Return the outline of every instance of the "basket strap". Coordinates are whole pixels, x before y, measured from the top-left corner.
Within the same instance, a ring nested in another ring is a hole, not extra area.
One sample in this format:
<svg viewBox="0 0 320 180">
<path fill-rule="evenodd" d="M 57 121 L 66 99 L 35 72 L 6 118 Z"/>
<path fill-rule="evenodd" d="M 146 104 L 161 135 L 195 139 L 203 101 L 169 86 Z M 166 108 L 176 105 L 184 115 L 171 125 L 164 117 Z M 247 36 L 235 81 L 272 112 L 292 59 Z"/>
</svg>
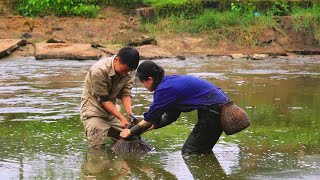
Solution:
<svg viewBox="0 0 320 180">
<path fill-rule="evenodd" d="M 208 111 L 219 115 L 222 114 L 217 111 L 213 109 L 209 109 Z"/>
</svg>

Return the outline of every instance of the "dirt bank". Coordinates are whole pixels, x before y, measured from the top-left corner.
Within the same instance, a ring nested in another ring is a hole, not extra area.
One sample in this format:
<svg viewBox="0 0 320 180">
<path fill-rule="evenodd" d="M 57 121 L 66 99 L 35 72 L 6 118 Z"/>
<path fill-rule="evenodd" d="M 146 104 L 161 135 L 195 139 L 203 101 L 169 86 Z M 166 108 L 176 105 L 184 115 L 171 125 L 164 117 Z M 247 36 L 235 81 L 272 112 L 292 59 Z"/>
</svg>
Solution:
<svg viewBox="0 0 320 180">
<path fill-rule="evenodd" d="M 75 17 L 64 17 L 60 18 L 52 16 L 48 16 L 30 19 L 30 18 L 12 15 L 4 15 L 0 16 L 0 39 L 6 39 L 25 38 L 32 43 L 42 42 L 52 38 L 61 41 L 72 43 L 89 43 L 100 44 L 112 49 L 117 49 L 124 45 L 131 40 L 150 36 L 141 27 L 138 17 L 122 14 L 116 7 L 108 7 L 101 11 L 99 18 L 92 18 L 94 19 Z M 204 33 L 196 36 L 188 34 L 162 34 L 156 36 L 157 46 L 174 56 L 181 55 L 188 56 L 211 55 L 228 55 L 237 53 L 246 54 L 257 54 L 286 55 L 292 53 L 320 54 L 320 47 L 315 47 L 311 37 L 306 33 L 298 33 L 292 30 L 292 23 L 290 17 L 282 17 L 279 21 L 282 29 L 267 29 L 259 34 L 257 45 L 239 45 L 235 43 L 236 35 L 228 37 L 220 41 L 213 45 L 208 40 L 208 34 Z M 33 48 L 27 46 L 24 50 L 17 53 L 20 55 L 33 55 Z"/>
</svg>

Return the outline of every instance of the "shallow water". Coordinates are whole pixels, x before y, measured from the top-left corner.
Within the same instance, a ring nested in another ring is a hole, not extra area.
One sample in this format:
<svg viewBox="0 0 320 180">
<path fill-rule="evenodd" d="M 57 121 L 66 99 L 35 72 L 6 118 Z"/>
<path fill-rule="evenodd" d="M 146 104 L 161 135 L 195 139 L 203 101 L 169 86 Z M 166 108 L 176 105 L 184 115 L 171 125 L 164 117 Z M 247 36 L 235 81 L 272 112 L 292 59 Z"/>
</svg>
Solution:
<svg viewBox="0 0 320 180">
<path fill-rule="evenodd" d="M 293 60 L 277 59 L 271 59 L 260 61 L 235 60 L 214 58 L 188 58 L 184 61 L 173 59 L 155 60 L 170 74 L 188 74 L 204 78 L 221 87 L 236 103 L 247 111 L 251 119 L 251 126 L 243 132 L 230 136 L 223 135 L 213 149 L 214 155 L 182 157 L 180 151 L 185 140 L 196 122 L 196 112 L 183 113 L 177 122 L 165 128 L 146 133 L 142 136 L 155 147 L 154 151 L 144 156 L 121 156 L 113 154 L 107 145 L 106 151 L 91 151 L 87 149 L 87 142 L 84 136 L 82 124 L 79 119 L 79 106 L 84 77 L 87 71 L 95 61 L 71 61 L 59 60 L 37 61 L 32 57 L 26 58 L 13 57 L 0 60 L 0 175 L 1 179 L 107 179 L 114 179 L 118 178 L 127 179 L 320 179 L 320 138 L 319 134 L 320 118 L 320 57 L 299 57 Z M 137 80 L 134 90 L 134 111 L 140 118 L 152 100 L 152 94 L 146 91 Z"/>
</svg>

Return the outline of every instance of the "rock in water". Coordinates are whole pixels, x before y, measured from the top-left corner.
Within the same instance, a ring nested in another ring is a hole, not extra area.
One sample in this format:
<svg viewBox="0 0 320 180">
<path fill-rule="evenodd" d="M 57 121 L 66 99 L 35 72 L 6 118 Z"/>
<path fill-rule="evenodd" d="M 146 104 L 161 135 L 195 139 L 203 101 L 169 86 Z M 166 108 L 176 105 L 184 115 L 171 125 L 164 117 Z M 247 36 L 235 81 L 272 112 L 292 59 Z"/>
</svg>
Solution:
<svg viewBox="0 0 320 180">
<path fill-rule="evenodd" d="M 141 136 L 136 136 L 126 139 L 121 139 L 114 143 L 111 148 L 112 151 L 117 154 L 144 154 L 152 150 L 153 148 L 152 146 L 141 138 Z"/>
</svg>

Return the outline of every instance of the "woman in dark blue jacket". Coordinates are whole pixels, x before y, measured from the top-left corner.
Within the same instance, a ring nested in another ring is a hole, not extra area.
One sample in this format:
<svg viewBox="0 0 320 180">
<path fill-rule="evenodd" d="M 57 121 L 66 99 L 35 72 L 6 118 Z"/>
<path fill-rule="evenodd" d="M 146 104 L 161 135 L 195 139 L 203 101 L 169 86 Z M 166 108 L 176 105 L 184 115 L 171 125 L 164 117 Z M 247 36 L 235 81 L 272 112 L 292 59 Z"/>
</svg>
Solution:
<svg viewBox="0 0 320 180">
<path fill-rule="evenodd" d="M 220 123 L 220 119 L 221 105 L 222 105 L 228 102 L 228 97 L 220 88 L 205 80 L 196 77 L 184 75 L 178 75 L 164 76 L 164 70 L 154 62 L 150 61 L 146 61 L 141 63 L 137 70 L 137 76 L 146 89 L 147 89 L 151 92 L 154 91 L 154 100 L 148 111 L 144 115 L 144 119 L 130 129 L 125 129 L 121 132 L 120 136 L 124 138 L 140 134 L 148 130 L 160 128 L 165 126 L 175 121 L 179 117 L 181 112 L 187 112 L 195 110 L 198 110 L 198 121 L 182 148 L 182 154 L 198 154 L 211 153 L 213 147 L 216 143 L 221 135 L 223 130 Z"/>
</svg>

